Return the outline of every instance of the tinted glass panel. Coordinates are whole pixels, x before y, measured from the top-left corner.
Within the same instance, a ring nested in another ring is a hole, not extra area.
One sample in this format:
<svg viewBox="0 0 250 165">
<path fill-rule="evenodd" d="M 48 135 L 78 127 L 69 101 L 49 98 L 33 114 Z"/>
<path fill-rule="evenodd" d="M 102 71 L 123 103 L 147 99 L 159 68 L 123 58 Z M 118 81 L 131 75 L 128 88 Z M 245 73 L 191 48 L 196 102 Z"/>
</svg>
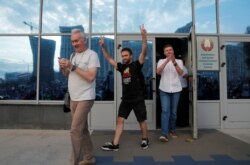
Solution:
<svg viewBox="0 0 250 165">
<path fill-rule="evenodd" d="M 219 91 L 219 73 L 217 72 L 208 71 L 200 72 L 202 71 L 198 72 L 197 73 L 197 87 L 198 89 L 197 94 L 198 100 L 219 100 L 220 96 Z"/>
<path fill-rule="evenodd" d="M 31 32 L 36 33 L 38 32 L 39 22 L 39 16 L 40 0 L 31 0 L 33 1 L 27 0 L 21 0 L 23 1 L 17 0 L 10 0 L 12 1 L 4 0 L 0 0 L 0 28 L 0 33 L 29 33 Z"/>
<path fill-rule="evenodd" d="M 89 31 L 88 27 L 89 21 L 89 1 L 87 0 L 69 0 L 71 1 L 59 0 L 54 1 L 48 0 L 44 0 L 43 5 L 44 5 L 43 10 L 43 20 L 42 29 L 43 33 L 57 33 L 62 32 L 60 33 L 65 33 L 61 27 L 82 26 L 85 28 L 84 31 L 87 32 Z"/>
<path fill-rule="evenodd" d="M 61 36 L 42 36 L 41 42 L 40 59 L 40 67 L 39 74 L 40 72 L 39 95 L 39 99 L 44 100 L 62 100 L 67 89 L 67 78 L 59 71 L 58 58 L 58 57 L 65 58 L 69 59 L 71 54 L 74 50 L 71 44 L 71 36 L 69 35 L 63 35 Z M 82 25 L 78 25 L 76 26 L 61 26 L 60 29 L 61 33 L 71 33 L 71 29 L 77 28 L 83 31 L 84 31 L 84 27 Z"/>
<path fill-rule="evenodd" d="M 148 0 L 117 0 L 118 7 L 117 14 L 117 26 L 118 32 L 129 32 L 138 33 L 138 29 L 140 24 L 144 24 L 148 31 L 148 32 L 163 33 L 170 32 L 175 33 L 188 33 L 191 27 L 192 18 L 191 15 L 191 1 L 189 0 Z"/>
<path fill-rule="evenodd" d="M 69 60 L 71 54 L 73 51 L 71 44 L 70 36 L 64 35 L 66 36 L 51 36 L 47 37 L 43 36 L 41 40 L 40 61 L 40 71 L 39 69 L 40 75 L 39 98 L 42 100 L 63 100 L 64 94 L 67 89 L 67 79 L 59 70 L 58 61 L 58 57 L 68 58 Z M 114 70 L 112 66 L 105 60 L 101 52 L 99 45 L 99 37 L 91 37 L 91 49 L 97 52 L 100 60 L 101 67 L 98 71 L 96 83 L 96 100 L 114 100 L 114 76 L 113 74 Z M 108 50 L 113 57 L 114 53 L 114 36 L 109 36 L 105 38 L 105 44 Z M 33 40 L 37 40 L 37 38 L 33 38 Z"/>
<path fill-rule="evenodd" d="M 37 52 L 33 52 L 29 37 L 0 37 L 0 67 L 0 99 L 15 100 L 31 100 L 36 99 L 36 64 L 35 66 L 36 56 Z M 34 44 L 39 45 L 35 41 Z"/>
<path fill-rule="evenodd" d="M 51 36 L 49 37 L 42 37 L 41 39 L 40 60 L 40 68 L 39 72 L 40 77 L 39 90 L 39 98 L 42 100 L 60 100 L 63 98 L 64 94 L 67 89 L 67 80 L 59 70 L 58 59 L 58 57 L 62 57 L 62 54 L 64 58 L 68 58 L 68 56 L 72 53 L 70 52 L 66 52 L 66 50 L 72 50 L 71 47 L 70 37 L 68 36 Z M 37 38 L 32 38 L 32 40 L 37 40 Z M 69 39 L 68 42 L 64 42 L 67 39 Z M 60 41 L 64 41 L 62 45 Z"/>
<path fill-rule="evenodd" d="M 114 0 L 93 0 L 92 20 L 92 32 L 96 33 L 98 32 L 102 33 L 109 32 L 114 32 Z"/>
<path fill-rule="evenodd" d="M 224 1 L 226 0 L 222 1 L 219 1 L 220 21 L 220 33 L 247 34 L 245 33 L 250 34 L 250 24 L 249 20 L 250 10 L 249 11 L 250 1 L 248 0 L 230 0 Z"/>
<path fill-rule="evenodd" d="M 196 33 L 216 33 L 216 11 L 215 0 L 195 0 L 195 23 Z"/>
<path fill-rule="evenodd" d="M 250 97 L 250 42 L 227 42 L 226 45 L 226 56 L 227 76 L 227 98 L 230 99 L 249 99 Z"/>
<path fill-rule="evenodd" d="M 99 36 L 93 36 L 91 40 L 91 49 L 92 49 L 97 52 L 97 53 L 99 57 L 101 67 L 100 68 L 98 71 L 98 73 L 96 81 L 96 100 L 114 100 L 114 67 L 108 63 L 104 56 L 103 55 L 102 51 L 99 45 Z M 105 46 L 107 50 L 114 59 L 114 36 L 105 36 L 104 40 L 105 44 Z"/>
</svg>

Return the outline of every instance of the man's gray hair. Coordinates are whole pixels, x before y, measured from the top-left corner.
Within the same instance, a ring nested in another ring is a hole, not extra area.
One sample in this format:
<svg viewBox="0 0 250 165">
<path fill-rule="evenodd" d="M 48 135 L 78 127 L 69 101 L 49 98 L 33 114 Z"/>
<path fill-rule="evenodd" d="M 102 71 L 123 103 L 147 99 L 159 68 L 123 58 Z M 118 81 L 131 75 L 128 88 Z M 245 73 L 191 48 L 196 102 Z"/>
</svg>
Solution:
<svg viewBox="0 0 250 165">
<path fill-rule="evenodd" d="M 74 28 L 76 29 L 72 29 L 71 31 L 71 35 L 72 34 L 80 33 L 83 39 L 86 39 L 86 35 L 82 30 L 78 29 Z"/>
</svg>

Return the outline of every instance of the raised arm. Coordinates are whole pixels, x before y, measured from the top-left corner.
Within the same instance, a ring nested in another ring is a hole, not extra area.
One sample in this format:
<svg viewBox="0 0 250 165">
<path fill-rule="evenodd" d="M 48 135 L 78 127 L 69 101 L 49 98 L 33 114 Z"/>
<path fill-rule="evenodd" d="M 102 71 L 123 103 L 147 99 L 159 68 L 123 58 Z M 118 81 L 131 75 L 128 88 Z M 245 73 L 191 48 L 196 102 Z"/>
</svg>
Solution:
<svg viewBox="0 0 250 165">
<path fill-rule="evenodd" d="M 140 28 L 142 40 L 142 50 L 138 59 L 141 65 L 142 63 L 143 65 L 145 58 L 145 57 L 147 53 L 147 32 L 145 28 L 144 29 L 144 25 L 141 25 Z"/>
<path fill-rule="evenodd" d="M 104 38 L 105 37 L 101 36 L 99 42 L 99 44 L 102 50 L 104 56 L 107 60 L 113 67 L 117 68 L 117 63 L 111 56 L 108 52 L 106 48 L 105 47 Z"/>
</svg>

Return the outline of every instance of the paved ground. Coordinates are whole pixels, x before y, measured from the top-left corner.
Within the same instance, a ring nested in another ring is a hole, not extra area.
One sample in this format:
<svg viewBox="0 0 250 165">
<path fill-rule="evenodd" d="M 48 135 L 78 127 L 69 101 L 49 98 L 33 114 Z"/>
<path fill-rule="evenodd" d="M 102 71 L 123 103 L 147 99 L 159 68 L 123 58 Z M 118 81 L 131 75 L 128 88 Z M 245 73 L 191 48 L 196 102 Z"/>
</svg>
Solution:
<svg viewBox="0 0 250 165">
<path fill-rule="evenodd" d="M 97 164 L 104 165 L 186 165 L 250 165 L 250 144 L 225 134 L 216 130 L 203 130 L 199 131 L 199 138 L 191 142 L 185 141 L 190 138 L 190 132 L 182 130 L 178 132 L 180 138 L 172 139 L 167 143 L 163 144 L 158 141 L 159 131 L 150 131 L 149 133 L 151 144 L 148 150 L 143 150 L 139 147 L 140 133 L 139 131 L 125 131 L 123 134 L 120 145 L 120 150 L 117 152 L 109 152 L 100 150 L 100 146 L 106 141 L 112 140 L 113 132 L 101 131 L 94 131 L 92 135 L 95 147 L 95 154 L 97 158 Z M 69 160 L 71 148 L 68 130 L 2 130 L 0 132 L 0 165 L 69 165 Z"/>
<path fill-rule="evenodd" d="M 231 136 L 247 143 L 250 144 L 250 129 L 221 129 L 220 131 Z"/>
</svg>

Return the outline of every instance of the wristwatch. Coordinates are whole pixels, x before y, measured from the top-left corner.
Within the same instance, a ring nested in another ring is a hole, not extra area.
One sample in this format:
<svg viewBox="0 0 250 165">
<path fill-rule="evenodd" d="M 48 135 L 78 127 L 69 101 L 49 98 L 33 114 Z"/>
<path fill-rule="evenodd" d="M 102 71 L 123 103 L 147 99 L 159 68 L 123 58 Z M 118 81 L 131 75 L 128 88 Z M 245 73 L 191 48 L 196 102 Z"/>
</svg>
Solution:
<svg viewBox="0 0 250 165">
<path fill-rule="evenodd" d="M 174 66 L 177 66 L 177 63 L 175 61 Z"/>
<path fill-rule="evenodd" d="M 77 67 L 75 66 L 77 65 L 73 65 L 71 69 L 71 72 L 75 71 Z"/>
</svg>

